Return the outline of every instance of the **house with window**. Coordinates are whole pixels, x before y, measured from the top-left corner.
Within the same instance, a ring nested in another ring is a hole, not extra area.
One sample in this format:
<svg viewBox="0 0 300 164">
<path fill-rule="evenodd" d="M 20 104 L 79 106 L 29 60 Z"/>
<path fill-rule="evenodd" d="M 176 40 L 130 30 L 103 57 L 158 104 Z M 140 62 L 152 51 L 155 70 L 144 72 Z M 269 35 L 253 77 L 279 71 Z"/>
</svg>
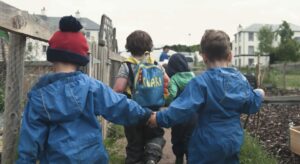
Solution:
<svg viewBox="0 0 300 164">
<path fill-rule="evenodd" d="M 45 61 L 46 59 L 46 52 L 48 47 L 48 43 L 28 38 L 26 41 L 26 49 L 25 51 L 26 55 L 25 60 L 32 61 Z M 80 13 L 78 10 L 75 14 L 75 16 L 81 23 L 83 27 L 83 32 L 88 42 L 94 42 L 98 43 L 98 35 L 100 27 L 101 26 L 88 18 L 82 17 L 80 17 Z M 41 19 L 45 21 L 53 31 L 57 31 L 59 28 L 59 22 L 61 18 L 62 17 L 52 17 L 46 16 L 45 11 L 46 13 L 45 8 L 43 8 L 40 15 L 35 15 L 37 16 Z"/>
<path fill-rule="evenodd" d="M 232 43 L 232 50 L 234 57 L 232 62 L 234 62 L 232 64 L 237 67 L 254 67 L 257 63 L 257 56 L 259 41 L 257 37 L 257 35 L 259 31 L 262 27 L 267 25 L 267 26 L 271 27 L 274 32 L 278 29 L 280 25 L 279 24 L 273 25 L 275 24 L 253 24 L 249 26 L 244 28 L 242 27 L 244 26 L 239 25 L 237 31 L 238 32 L 234 34 L 234 39 Z M 300 26 L 292 24 L 290 24 L 290 28 L 294 31 L 294 37 L 296 40 L 300 40 Z M 268 66 L 269 64 L 270 59 L 269 54 L 263 54 L 260 59 L 260 63 L 264 66 Z M 273 44 L 274 47 L 278 46 L 280 42 L 280 36 L 276 35 L 275 35 L 274 39 Z"/>
</svg>

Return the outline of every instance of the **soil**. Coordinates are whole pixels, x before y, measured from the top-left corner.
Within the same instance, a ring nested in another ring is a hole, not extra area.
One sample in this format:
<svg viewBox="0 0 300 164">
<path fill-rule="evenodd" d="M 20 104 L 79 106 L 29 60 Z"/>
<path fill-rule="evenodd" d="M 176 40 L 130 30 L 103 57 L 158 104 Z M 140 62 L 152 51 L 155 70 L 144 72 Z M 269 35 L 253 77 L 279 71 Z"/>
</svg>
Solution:
<svg viewBox="0 0 300 164">
<path fill-rule="evenodd" d="M 163 150 L 163 156 L 160 162 L 158 163 L 161 164 L 174 164 L 175 162 L 175 155 L 174 155 L 172 150 L 171 135 L 171 129 L 165 129 L 165 133 L 164 137 L 166 141 L 166 144 Z"/>
<path fill-rule="evenodd" d="M 259 113 L 255 115 L 250 116 L 249 122 L 247 126 L 247 130 L 252 134 L 250 135 L 257 137 L 265 149 L 271 154 L 278 158 L 280 164 L 296 164 L 300 163 L 300 157 L 296 155 L 290 151 L 289 138 L 289 124 L 292 123 L 296 126 L 300 126 L 300 104 L 264 104 Z M 300 90 L 285 91 L 281 90 L 273 90 L 267 94 L 274 96 L 279 95 L 300 95 Z M 245 120 L 246 116 L 242 119 Z"/>
<path fill-rule="evenodd" d="M 171 135 L 171 129 L 165 129 L 165 133 L 164 137 L 166 140 L 166 144 L 163 150 L 163 156 L 160 162 L 158 163 L 161 164 L 174 164 L 175 162 L 175 155 L 174 155 L 172 150 Z"/>
</svg>

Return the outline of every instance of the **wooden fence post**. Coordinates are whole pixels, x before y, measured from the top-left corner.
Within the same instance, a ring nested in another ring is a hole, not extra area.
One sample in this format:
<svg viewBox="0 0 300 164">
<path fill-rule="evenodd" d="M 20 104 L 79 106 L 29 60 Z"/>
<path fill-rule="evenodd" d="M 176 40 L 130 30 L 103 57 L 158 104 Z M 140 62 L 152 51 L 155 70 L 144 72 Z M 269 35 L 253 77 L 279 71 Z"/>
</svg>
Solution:
<svg viewBox="0 0 300 164">
<path fill-rule="evenodd" d="M 259 52 L 258 54 L 257 59 L 256 73 L 257 87 L 260 88 L 261 86 L 261 71 L 260 56 L 261 56 Z"/>
<path fill-rule="evenodd" d="M 18 143 L 17 139 L 19 131 L 19 127 L 21 116 L 22 96 L 24 65 L 25 48 L 26 42 L 26 37 L 22 35 L 12 33 L 10 36 L 9 47 L 9 54 L 7 60 L 7 66 L 5 94 L 5 100 L 4 123 L 3 144 L 2 164 L 10 164 L 14 163 L 17 147 L 17 143 Z"/>
</svg>

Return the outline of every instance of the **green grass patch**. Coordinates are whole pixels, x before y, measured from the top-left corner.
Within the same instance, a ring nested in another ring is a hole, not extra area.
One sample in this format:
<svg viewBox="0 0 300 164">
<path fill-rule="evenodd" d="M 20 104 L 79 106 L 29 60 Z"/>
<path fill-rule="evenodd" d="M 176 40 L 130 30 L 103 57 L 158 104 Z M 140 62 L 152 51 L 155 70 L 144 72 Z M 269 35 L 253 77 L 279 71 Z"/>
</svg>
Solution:
<svg viewBox="0 0 300 164">
<path fill-rule="evenodd" d="M 123 127 L 118 125 L 114 125 L 114 124 L 108 128 L 108 132 L 107 137 L 104 141 L 104 143 L 105 147 L 108 152 L 109 156 L 109 163 L 112 164 L 120 164 L 125 163 L 125 154 L 124 154 L 126 143 L 123 142 L 125 137 Z"/>
<path fill-rule="evenodd" d="M 258 140 L 252 137 L 247 133 L 245 133 L 245 137 L 243 145 L 241 150 L 240 157 L 240 163 L 243 164 L 277 164 L 278 162 L 275 158 L 267 153 L 259 143 Z"/>
<path fill-rule="evenodd" d="M 104 140 L 104 144 L 106 148 L 107 152 L 108 150 L 109 159 L 109 163 L 112 164 L 125 163 L 125 155 L 123 155 L 119 152 L 121 151 L 124 151 L 124 149 L 122 150 L 122 145 L 118 145 L 114 139 L 108 138 Z"/>
</svg>

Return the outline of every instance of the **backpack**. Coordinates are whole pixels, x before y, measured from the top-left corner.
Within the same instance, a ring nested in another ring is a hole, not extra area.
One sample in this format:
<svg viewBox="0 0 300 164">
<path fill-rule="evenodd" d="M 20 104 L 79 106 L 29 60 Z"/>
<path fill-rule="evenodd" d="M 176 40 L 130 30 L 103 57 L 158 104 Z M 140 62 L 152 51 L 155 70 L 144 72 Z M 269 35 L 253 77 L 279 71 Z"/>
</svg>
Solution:
<svg viewBox="0 0 300 164">
<path fill-rule="evenodd" d="M 127 65 L 129 69 L 129 79 L 131 80 L 132 84 L 130 88 L 131 90 L 131 98 L 143 107 L 153 108 L 157 108 L 161 107 L 165 104 L 164 93 L 164 72 L 158 67 L 157 63 L 154 63 L 154 64 L 142 62 L 136 65 L 135 70 L 132 69 L 131 64 L 130 62 L 126 62 Z"/>
</svg>

